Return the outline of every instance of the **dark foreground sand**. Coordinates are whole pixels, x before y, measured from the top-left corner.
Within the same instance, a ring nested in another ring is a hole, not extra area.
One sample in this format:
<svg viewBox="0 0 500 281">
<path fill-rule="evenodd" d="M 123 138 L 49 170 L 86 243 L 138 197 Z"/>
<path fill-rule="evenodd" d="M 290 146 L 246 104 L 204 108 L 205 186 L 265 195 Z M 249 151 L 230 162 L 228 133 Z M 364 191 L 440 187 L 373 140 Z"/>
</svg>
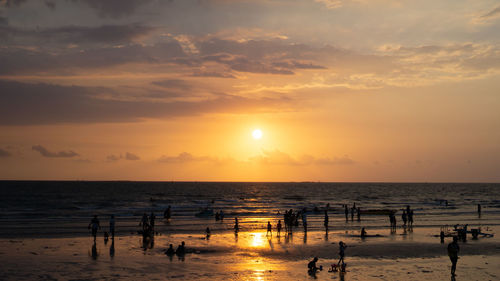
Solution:
<svg viewBox="0 0 500 281">
<path fill-rule="evenodd" d="M 323 232 L 311 232 L 306 235 L 301 231 L 288 238 L 266 237 L 266 232 L 240 232 L 237 237 L 232 232 L 214 233 L 208 241 L 202 234 L 157 234 L 153 244 L 143 241 L 142 236 L 130 234 L 117 236 L 113 242 L 104 243 L 102 236 L 98 239 L 93 253 L 93 240 L 89 237 L 0 239 L 0 280 L 162 280 L 175 278 L 182 280 L 305 280 L 314 278 L 307 274 L 306 262 L 315 256 L 319 257 L 319 264 L 326 268 L 337 261 L 338 241 L 342 240 L 349 245 L 346 251 L 347 273 L 343 275 L 321 271 L 316 277 L 320 280 L 450 280 L 450 262 L 446 254 L 446 246 L 450 238 L 442 245 L 437 238 L 431 236 L 434 230 L 422 228 L 410 233 L 399 232 L 393 235 L 382 229 L 378 230 L 383 237 L 362 239 L 352 236 L 356 233 L 335 232 L 327 235 Z M 461 251 L 456 280 L 500 280 L 500 242 L 494 237 L 460 243 Z M 170 258 L 163 253 L 169 243 L 176 245 L 185 240 L 191 252 L 180 258 L 176 256 Z"/>
</svg>

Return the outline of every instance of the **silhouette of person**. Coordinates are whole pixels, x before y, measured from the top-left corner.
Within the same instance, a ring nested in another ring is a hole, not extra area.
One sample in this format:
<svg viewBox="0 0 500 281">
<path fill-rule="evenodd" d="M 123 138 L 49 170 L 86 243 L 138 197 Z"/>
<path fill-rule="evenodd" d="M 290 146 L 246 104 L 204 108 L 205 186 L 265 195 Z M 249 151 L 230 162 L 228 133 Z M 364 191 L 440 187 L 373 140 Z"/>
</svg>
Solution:
<svg viewBox="0 0 500 281">
<path fill-rule="evenodd" d="M 339 243 L 339 258 L 338 265 L 340 265 L 342 261 L 342 265 L 344 263 L 345 251 L 345 247 L 346 249 L 347 245 L 341 241 Z"/>
<path fill-rule="evenodd" d="M 458 259 L 458 253 L 460 249 L 458 243 L 458 239 L 455 235 L 453 238 L 453 242 L 450 243 L 447 248 L 448 254 L 449 257 L 452 264 L 451 271 L 451 275 L 454 276 L 455 276 L 456 267 Z"/>
<path fill-rule="evenodd" d="M 169 204 L 168 208 L 164 211 L 164 218 L 168 220 L 171 218 L 171 207 Z"/>
<path fill-rule="evenodd" d="M 115 235 L 115 219 L 114 215 L 111 215 L 110 219 L 109 224 L 110 233 L 112 238 L 113 239 Z"/>
<path fill-rule="evenodd" d="M 238 219 L 239 218 L 235 217 L 235 221 L 234 228 L 235 232 L 238 232 L 239 230 L 239 226 Z"/>
<path fill-rule="evenodd" d="M 139 225 L 140 227 L 142 224 L 143 233 L 144 235 L 147 231 L 149 226 L 149 221 L 148 217 L 146 213 L 144 213 L 142 217 L 141 221 Z"/>
<path fill-rule="evenodd" d="M 277 236 L 280 237 L 280 233 L 282 228 L 281 220 L 279 220 L 277 226 Z"/>
<path fill-rule="evenodd" d="M 361 238 L 365 238 L 367 233 L 366 232 L 365 228 L 363 227 L 361 230 L 361 235 L 360 233 Z"/>
<path fill-rule="evenodd" d="M 326 229 L 328 229 L 329 219 L 328 214 L 326 209 L 324 212 L 324 225 Z"/>
<path fill-rule="evenodd" d="M 319 268 L 318 268 L 316 264 L 318 260 L 317 256 L 316 258 L 315 256 L 314 259 L 308 263 L 308 274 L 315 277 L 317 271 L 321 269 Z"/>
<path fill-rule="evenodd" d="M 173 248 L 173 244 L 170 244 L 168 249 L 165 252 L 166 255 L 169 256 L 173 256 L 175 254 L 175 250 Z"/>
<path fill-rule="evenodd" d="M 175 253 L 177 254 L 175 255 L 181 256 L 185 255 L 186 250 L 185 247 L 185 242 L 183 241 L 182 240 L 181 245 L 178 246 Z"/>
<path fill-rule="evenodd" d="M 154 212 L 151 212 L 150 218 L 149 218 L 150 220 L 150 224 L 151 230 L 154 234 L 155 219 L 155 215 Z"/>
<path fill-rule="evenodd" d="M 211 232 L 209 227 L 207 227 L 206 230 L 206 239 L 208 240 L 210 238 Z"/>
<path fill-rule="evenodd" d="M 266 236 L 270 234 L 268 233 L 270 233 L 272 237 L 272 226 L 270 222 L 271 221 L 268 221 L 267 228 Z"/>
<path fill-rule="evenodd" d="M 345 212 L 346 223 L 348 221 L 348 217 L 349 211 L 347 205 L 348 204 L 344 205 L 344 214 Z"/>
<path fill-rule="evenodd" d="M 91 221 L 89 225 L 88 224 L 88 228 L 92 230 L 92 234 L 94 238 L 94 242 L 96 240 L 97 232 L 101 227 L 100 228 L 100 223 L 96 215 L 95 214 Z"/>
</svg>

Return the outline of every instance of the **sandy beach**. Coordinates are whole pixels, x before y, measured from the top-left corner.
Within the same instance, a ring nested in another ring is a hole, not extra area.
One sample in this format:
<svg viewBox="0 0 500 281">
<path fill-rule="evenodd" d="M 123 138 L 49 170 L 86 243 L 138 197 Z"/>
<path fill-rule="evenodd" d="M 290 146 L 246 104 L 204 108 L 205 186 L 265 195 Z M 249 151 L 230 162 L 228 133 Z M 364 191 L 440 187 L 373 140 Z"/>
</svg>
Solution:
<svg viewBox="0 0 500 281">
<path fill-rule="evenodd" d="M 296 230 L 292 236 L 267 236 L 264 231 L 240 232 L 236 235 L 229 231 L 212 233 L 208 240 L 203 234 L 185 233 L 158 233 L 152 241 L 144 241 L 141 235 L 121 234 L 106 243 L 100 234 L 94 246 L 92 237 L 0 239 L 0 280 L 163 280 L 167 279 L 192 280 L 306 280 L 315 278 L 308 275 L 306 264 L 315 256 L 319 257 L 318 264 L 325 268 L 315 276 L 319 280 L 426 280 L 430 278 L 437 280 L 450 280 L 450 262 L 446 254 L 446 246 L 452 240 L 448 237 L 443 245 L 433 234 L 433 229 L 415 227 L 412 232 L 405 232 L 401 228 L 391 235 L 389 229 L 371 229 L 371 233 L 380 233 L 383 237 L 358 238 L 355 232 L 333 232 L 309 231 L 306 236 L 302 230 Z M 500 275 L 500 242 L 497 237 L 462 242 L 456 280 L 497 280 Z M 340 240 L 347 242 L 346 256 L 347 272 L 342 274 L 328 272 L 328 268 L 338 260 L 338 244 Z M 188 253 L 183 257 L 168 257 L 164 252 L 171 242 L 175 247 L 182 241 L 186 242 Z"/>
</svg>

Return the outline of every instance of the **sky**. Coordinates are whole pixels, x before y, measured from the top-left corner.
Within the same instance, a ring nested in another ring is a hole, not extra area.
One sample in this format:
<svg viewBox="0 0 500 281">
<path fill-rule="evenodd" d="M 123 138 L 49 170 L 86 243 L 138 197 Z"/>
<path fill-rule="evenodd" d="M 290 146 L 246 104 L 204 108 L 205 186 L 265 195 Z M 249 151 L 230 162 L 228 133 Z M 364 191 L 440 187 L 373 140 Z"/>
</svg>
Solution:
<svg viewBox="0 0 500 281">
<path fill-rule="evenodd" d="M 500 2 L 484 0 L 174 0 L 0 0 L 0 179 L 29 180 L 259 181 L 500 182 Z M 262 138 L 256 140 L 252 135 L 255 130 L 262 131 Z"/>
</svg>

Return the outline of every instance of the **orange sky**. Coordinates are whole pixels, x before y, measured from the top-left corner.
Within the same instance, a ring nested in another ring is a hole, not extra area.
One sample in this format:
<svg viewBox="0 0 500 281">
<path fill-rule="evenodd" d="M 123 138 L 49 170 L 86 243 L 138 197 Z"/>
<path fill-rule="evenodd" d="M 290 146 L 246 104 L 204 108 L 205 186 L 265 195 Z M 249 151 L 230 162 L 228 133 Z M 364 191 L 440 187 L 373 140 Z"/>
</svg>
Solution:
<svg viewBox="0 0 500 281">
<path fill-rule="evenodd" d="M 0 9 L 0 179 L 280 181 L 408 181 L 499 182 L 500 178 L 500 7 L 495 1 L 408 1 L 398 0 L 354 1 L 340 0 L 260 1 L 90 1 L 3 1 Z M 258 128 L 264 133 L 262 139 L 252 139 L 252 131 Z"/>
</svg>

